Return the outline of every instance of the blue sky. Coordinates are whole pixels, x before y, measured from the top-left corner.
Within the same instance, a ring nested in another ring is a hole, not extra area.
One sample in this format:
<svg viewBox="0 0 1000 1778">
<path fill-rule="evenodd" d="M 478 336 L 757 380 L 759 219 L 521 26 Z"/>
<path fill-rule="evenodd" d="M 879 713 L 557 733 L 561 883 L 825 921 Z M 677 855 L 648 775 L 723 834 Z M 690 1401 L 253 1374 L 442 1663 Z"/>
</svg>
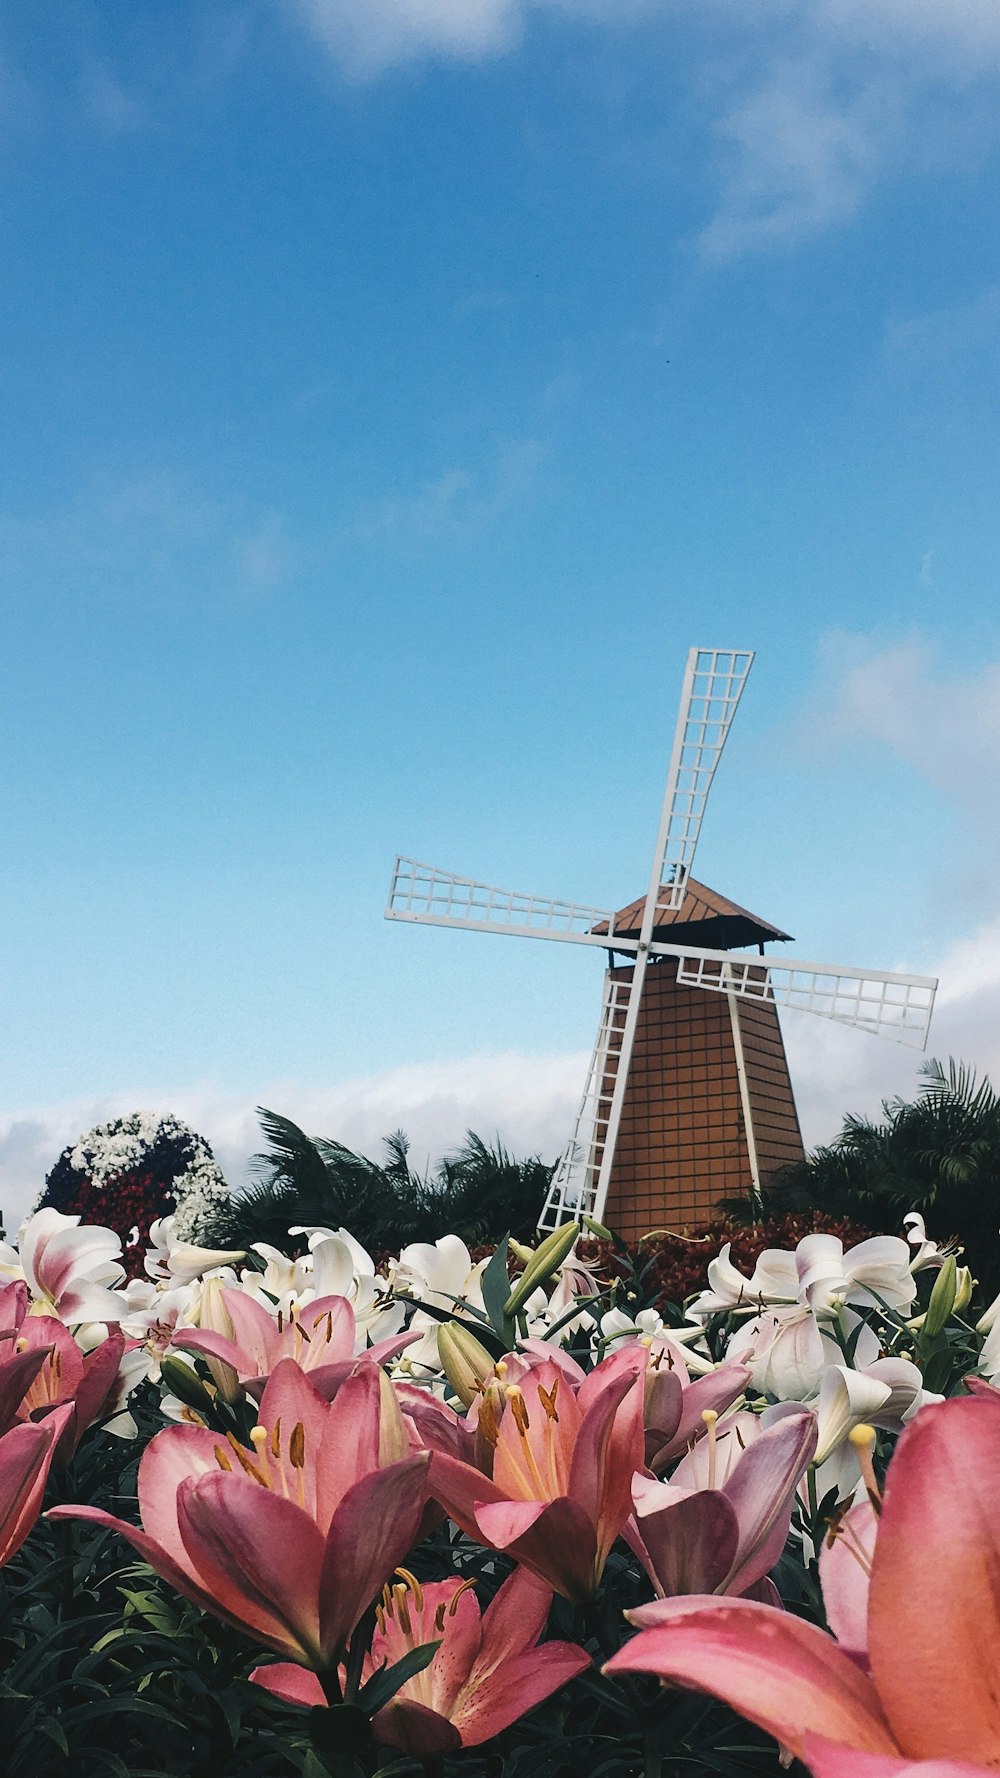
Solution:
<svg viewBox="0 0 1000 1778">
<path fill-rule="evenodd" d="M 66 10 L 28 3 L 0 23 L 0 583 L 3 587 L 0 1172 L 15 1203 L 84 1122 L 139 1101 L 191 1112 L 237 1171 L 259 1098 L 359 1143 L 408 1118 L 428 1152 L 459 1139 L 468 1120 L 525 1144 L 557 1144 L 597 1011 L 600 962 L 577 950 L 391 927 L 381 917 L 396 849 L 517 888 L 620 904 L 644 886 L 687 646 L 754 646 L 760 653 L 709 807 L 698 874 L 796 934 L 797 955 L 941 971 L 943 1011 L 930 1048 L 1000 1070 L 996 764 L 1000 731 L 998 444 L 1000 14 L 990 0 L 616 0 L 228 0 L 130 6 L 102 0 Z M 794 1020 L 788 1028 L 812 1135 L 830 1134 L 843 1110 L 914 1079 L 914 1058 Z"/>
</svg>

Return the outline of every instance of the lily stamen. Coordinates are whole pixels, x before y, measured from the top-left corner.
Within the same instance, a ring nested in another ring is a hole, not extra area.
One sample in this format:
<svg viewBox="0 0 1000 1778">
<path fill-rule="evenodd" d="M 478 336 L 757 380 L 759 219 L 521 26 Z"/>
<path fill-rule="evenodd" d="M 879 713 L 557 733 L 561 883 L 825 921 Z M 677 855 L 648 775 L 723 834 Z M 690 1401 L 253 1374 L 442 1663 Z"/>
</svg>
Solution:
<svg viewBox="0 0 1000 1778">
<path fill-rule="evenodd" d="M 507 1398 L 512 1416 L 520 1436 L 523 1456 L 532 1486 L 537 1490 L 536 1498 L 545 1499 L 550 1498 L 550 1490 L 540 1474 L 532 1447 L 527 1436 L 530 1426 L 529 1418 L 523 1394 L 519 1386 L 513 1385 L 507 1389 Z M 551 1421 L 547 1420 L 546 1425 L 551 1446 Z"/>
<path fill-rule="evenodd" d="M 717 1473 L 717 1451 L 716 1424 L 719 1417 L 717 1411 L 710 1409 L 704 1409 L 701 1416 L 706 1429 L 706 1435 L 708 1447 L 708 1474 L 707 1487 L 715 1490 Z"/>
<path fill-rule="evenodd" d="M 265 1488 L 271 1488 L 270 1480 L 252 1460 L 232 1432 L 227 1432 L 226 1437 L 229 1445 L 244 1471 Z"/>
<path fill-rule="evenodd" d="M 456 1589 L 447 1605 L 447 1615 L 452 1618 L 456 1614 L 458 1602 L 463 1593 L 474 1589 L 476 1583 L 473 1579 L 467 1578 Z"/>
<path fill-rule="evenodd" d="M 868 1498 L 876 1514 L 880 1516 L 882 1508 L 882 1492 L 875 1473 L 872 1454 L 876 1438 L 875 1429 L 869 1425 L 862 1424 L 853 1428 L 848 1436 L 855 1449 Z"/>
<path fill-rule="evenodd" d="M 408 1569 L 398 1566 L 395 1572 L 408 1587 L 412 1591 L 418 1612 L 422 1612 L 424 1608 L 424 1599 L 422 1586 L 417 1577 Z"/>
</svg>

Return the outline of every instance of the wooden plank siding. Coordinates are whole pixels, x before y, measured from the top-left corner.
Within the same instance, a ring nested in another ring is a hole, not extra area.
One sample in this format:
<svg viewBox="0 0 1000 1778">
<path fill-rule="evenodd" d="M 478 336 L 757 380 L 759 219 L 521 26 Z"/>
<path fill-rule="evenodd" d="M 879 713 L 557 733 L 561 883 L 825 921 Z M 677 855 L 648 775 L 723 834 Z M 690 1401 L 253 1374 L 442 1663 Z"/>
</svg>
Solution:
<svg viewBox="0 0 1000 1778">
<path fill-rule="evenodd" d="M 646 977 L 605 1216 L 606 1222 L 630 1243 L 655 1227 L 679 1229 L 710 1217 L 719 1199 L 749 1191 L 751 1171 L 729 1004 L 726 996 L 678 984 L 674 959 L 649 965 Z M 745 1068 L 760 1168 L 765 1178 L 785 1161 L 801 1157 L 803 1151 L 776 1009 L 764 1003 L 740 1003 L 738 1007 Z M 614 1083 L 615 1057 L 610 1059 L 604 1082 L 605 1112 Z M 614 979 L 628 981 L 632 969 L 626 967 L 613 971 Z"/>
</svg>

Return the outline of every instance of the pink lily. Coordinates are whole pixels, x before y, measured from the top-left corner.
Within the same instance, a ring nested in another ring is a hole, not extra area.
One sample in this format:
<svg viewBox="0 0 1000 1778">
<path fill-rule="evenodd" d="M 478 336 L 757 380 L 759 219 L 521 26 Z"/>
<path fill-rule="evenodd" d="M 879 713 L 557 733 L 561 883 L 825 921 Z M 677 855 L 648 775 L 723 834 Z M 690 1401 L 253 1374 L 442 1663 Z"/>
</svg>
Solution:
<svg viewBox="0 0 1000 1778">
<path fill-rule="evenodd" d="M 57 1470 L 64 1469 L 73 1458 L 85 1431 L 116 1408 L 120 1364 L 126 1348 L 126 1339 L 118 1327 L 85 1356 L 63 1323 L 50 1318 L 29 1315 L 21 1326 L 18 1345 L 41 1353 L 41 1364 L 18 1408 L 18 1418 L 41 1421 L 56 1407 L 68 1403 L 72 1411 L 63 1428 L 54 1460 Z"/>
<path fill-rule="evenodd" d="M 0 1434 L 14 1423 L 26 1392 L 44 1365 L 51 1349 L 40 1342 L 31 1347 L 20 1338 L 21 1328 L 29 1309 L 27 1285 L 22 1281 L 16 1281 L 0 1289 Z"/>
<path fill-rule="evenodd" d="M 591 1664 L 586 1651 L 571 1643 L 554 1641 L 538 1645 L 553 1597 L 550 1590 L 520 1568 L 506 1580 L 483 1617 L 472 1589 L 458 1579 L 423 1585 L 407 1574 L 404 1584 L 386 1588 L 364 1674 L 366 1680 L 384 1666 L 395 1664 L 415 1648 L 437 1640 L 440 1644 L 428 1667 L 404 1683 L 393 1699 L 375 1715 L 372 1726 L 376 1740 L 423 1761 L 490 1740 Z M 288 1703 L 312 1706 L 326 1701 L 314 1674 L 284 1663 L 255 1669 L 250 1678 Z"/>
<path fill-rule="evenodd" d="M 934 1759 L 913 1761 L 875 1755 L 862 1755 L 837 1747 L 811 1734 L 806 1735 L 807 1760 L 815 1778 L 992 1778 L 995 1769 L 960 1761 Z"/>
<path fill-rule="evenodd" d="M 279 1362 L 265 1388 L 250 1451 L 199 1426 L 173 1425 L 154 1436 L 140 1461 L 138 1491 L 142 1530 L 91 1506 L 54 1507 L 49 1517 L 86 1519 L 118 1530 L 153 1568 L 187 1598 L 285 1658 L 325 1673 L 336 1666 L 350 1633 L 385 1580 L 406 1557 L 417 1535 L 426 1491 L 427 1454 L 410 1454 L 402 1419 L 383 1404 L 383 1386 L 392 1389 L 375 1365 L 364 1365 L 343 1382 L 333 1403 L 325 1401 L 294 1361 Z"/>
<path fill-rule="evenodd" d="M 600 1579 L 608 1555 L 631 1510 L 631 1480 L 643 1463 L 642 1378 L 649 1353 L 637 1344 L 609 1356 L 574 1389 L 564 1364 L 554 1359 L 535 1360 L 524 1368 L 517 1382 L 491 1386 L 478 1403 L 478 1432 L 493 1448 L 492 1476 L 440 1452 L 432 1453 L 429 1490 L 462 1529 L 494 1548 L 506 1551 L 564 1597 L 577 1602 L 590 1599 Z"/>
<path fill-rule="evenodd" d="M 903 1434 L 890 1465 L 871 1569 L 866 1622 L 867 1666 L 858 1657 L 857 1610 L 836 1599 L 833 1618 L 849 1625 L 846 1648 L 804 1620 L 743 1599 L 720 1601 L 699 1597 L 655 1603 L 629 1615 L 642 1631 L 608 1663 L 611 1672 L 643 1671 L 724 1699 L 808 1762 L 807 1729 L 848 1761 L 837 1769 L 821 1745 L 816 1778 L 838 1777 L 859 1753 L 934 1765 L 964 1760 L 992 1772 L 1000 1768 L 1000 1417 L 1000 1400 L 978 1395 L 926 1406 Z"/>
<path fill-rule="evenodd" d="M 43 1425 L 23 1424 L 14 1427 L 0 1437 L 0 1566 L 8 1562 L 26 1540 L 39 1515 L 49 1470 L 55 1450 L 72 1408 L 59 1408 Z"/>
<path fill-rule="evenodd" d="M 750 1368 L 742 1364 L 724 1363 L 691 1381 L 682 1349 L 667 1338 L 658 1338 L 651 1346 L 644 1393 L 645 1461 L 654 1474 L 661 1474 L 669 1462 L 683 1453 L 692 1439 L 703 1436 L 705 1425 L 702 1417 L 705 1412 L 723 1413 L 742 1395 L 750 1378 Z"/>
<path fill-rule="evenodd" d="M 770 1419 L 741 1413 L 717 1436 L 710 1420 L 707 1437 L 684 1458 L 668 1483 L 637 1474 L 631 1487 L 637 1515 L 624 1535 L 646 1569 L 660 1597 L 688 1594 L 744 1595 L 763 1581 L 780 1558 L 787 1538 L 797 1486 L 816 1450 L 816 1418 L 810 1411 L 779 1411 Z"/>
<path fill-rule="evenodd" d="M 261 1303 L 239 1288 L 222 1287 L 221 1298 L 234 1330 L 231 1338 L 207 1328 L 182 1327 L 173 1334 L 172 1345 L 229 1365 L 242 1385 L 267 1378 L 282 1360 L 290 1357 L 305 1371 L 313 1374 L 319 1388 L 324 1386 L 320 1373 L 327 1373 L 327 1382 L 346 1375 L 355 1366 L 356 1328 L 354 1311 L 345 1296 L 329 1296 L 273 1317 Z M 377 1363 L 396 1354 L 412 1337 L 403 1333 L 376 1344 L 356 1354 Z"/>
<path fill-rule="evenodd" d="M 86 1429 L 115 1408 L 120 1365 L 127 1341 L 117 1328 L 86 1357 L 63 1322 L 29 1312 L 27 1285 L 19 1280 L 0 1291 L 0 1429 L 16 1421 L 40 1421 L 56 1407 L 69 1403 L 73 1411 L 63 1424 L 54 1458 L 57 1468 L 64 1468 L 72 1458 Z"/>
</svg>

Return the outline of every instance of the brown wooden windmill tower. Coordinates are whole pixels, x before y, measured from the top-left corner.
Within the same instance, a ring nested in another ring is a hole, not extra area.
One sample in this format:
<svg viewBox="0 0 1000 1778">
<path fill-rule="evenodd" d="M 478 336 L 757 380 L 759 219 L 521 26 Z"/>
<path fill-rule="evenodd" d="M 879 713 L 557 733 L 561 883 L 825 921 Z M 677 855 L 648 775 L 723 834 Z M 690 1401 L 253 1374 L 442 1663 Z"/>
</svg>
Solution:
<svg viewBox="0 0 1000 1778">
<path fill-rule="evenodd" d="M 754 657 L 751 652 L 691 649 L 688 657 L 648 891 L 619 912 L 515 893 L 399 857 L 396 861 L 386 918 L 600 946 L 609 952 L 599 1027 L 574 1131 L 554 1172 L 541 1223 L 544 1229 L 585 1211 L 633 1241 L 657 1225 L 677 1227 L 708 1215 L 720 1198 L 765 1188 L 774 1169 L 803 1152 L 776 1006 L 791 1006 L 923 1049 L 937 985 L 935 979 L 764 956 L 764 945 L 789 936 L 698 882 L 689 874 L 711 783 Z"/>
</svg>

